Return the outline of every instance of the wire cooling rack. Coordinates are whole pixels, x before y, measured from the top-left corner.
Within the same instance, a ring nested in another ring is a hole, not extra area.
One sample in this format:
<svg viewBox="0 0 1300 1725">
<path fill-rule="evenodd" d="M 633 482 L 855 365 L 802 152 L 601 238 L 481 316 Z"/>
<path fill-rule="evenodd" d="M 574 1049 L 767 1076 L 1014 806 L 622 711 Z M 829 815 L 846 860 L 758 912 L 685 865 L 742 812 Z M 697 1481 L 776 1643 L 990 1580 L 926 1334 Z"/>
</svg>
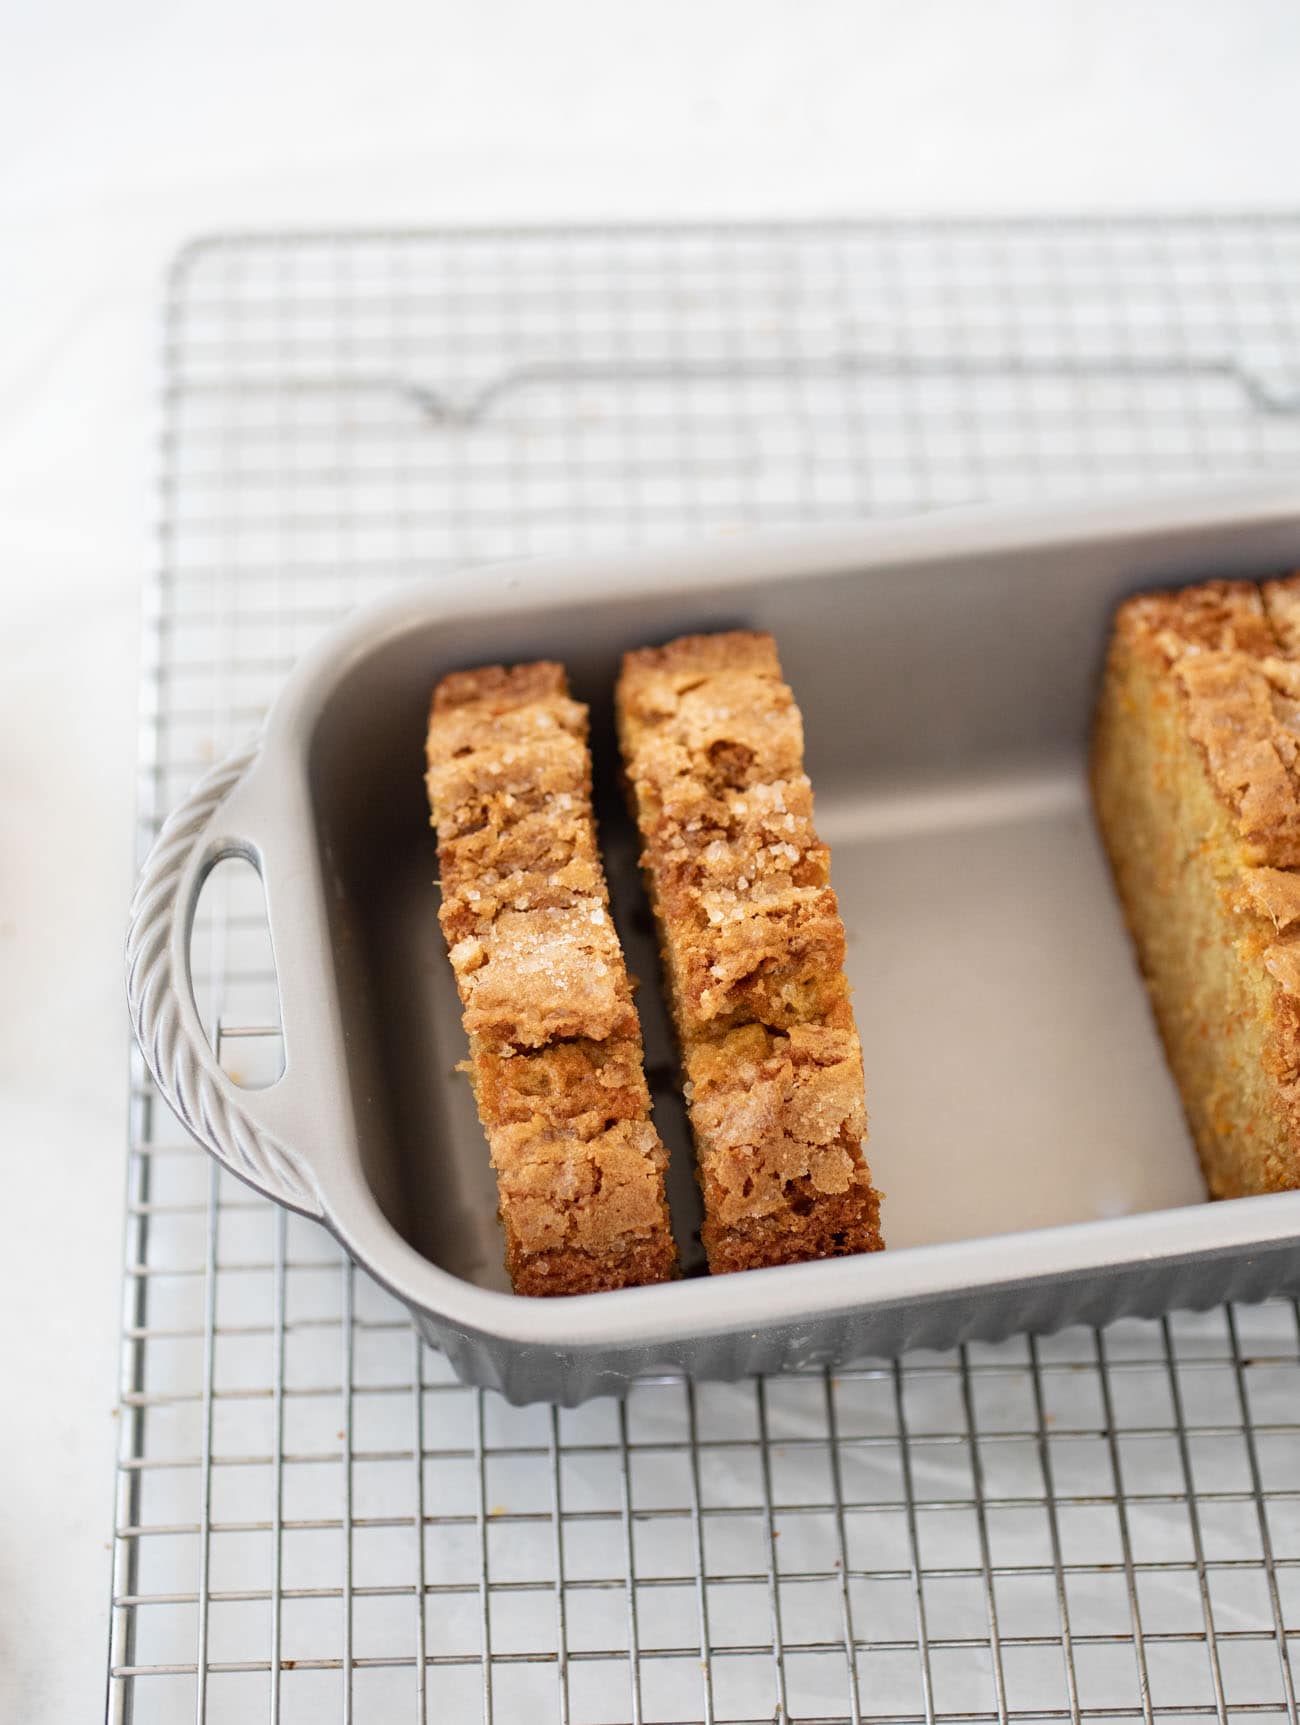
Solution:
<svg viewBox="0 0 1300 1725">
<path fill-rule="evenodd" d="M 187 1142 L 135 1061 L 133 1079 L 109 1703 L 113 1721 L 420 1721 L 589 1725 L 806 1722 L 1297 1717 L 1294 1668 L 1300 1657 L 1300 1325 L 1293 1305 L 1225 1310 L 733 1385 L 645 1381 L 622 1402 L 521 1410 L 456 1383 L 395 1306 L 319 1229 L 254 1197 Z M 181 257 L 167 289 L 160 563 L 149 594 L 139 842 L 210 760 L 250 731 L 297 654 L 349 605 L 406 578 L 479 558 L 1044 492 L 1227 476 L 1300 460 L 1300 219 L 888 224 L 232 237 L 206 241 Z M 202 903 L 195 973 L 221 1058 L 248 1083 L 273 1077 L 280 1056 L 274 978 L 256 893 L 226 864 Z"/>
</svg>

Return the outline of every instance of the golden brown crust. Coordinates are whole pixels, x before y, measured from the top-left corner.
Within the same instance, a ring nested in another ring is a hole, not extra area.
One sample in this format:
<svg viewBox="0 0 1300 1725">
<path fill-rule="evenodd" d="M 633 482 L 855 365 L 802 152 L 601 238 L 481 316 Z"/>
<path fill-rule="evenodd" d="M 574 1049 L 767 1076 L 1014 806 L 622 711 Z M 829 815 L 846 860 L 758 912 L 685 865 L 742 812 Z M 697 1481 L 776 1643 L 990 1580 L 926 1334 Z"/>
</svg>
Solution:
<svg viewBox="0 0 1300 1725">
<path fill-rule="evenodd" d="M 810 1193 L 802 1182 L 795 1186 L 780 1213 L 746 1220 L 729 1229 L 706 1224 L 704 1234 L 711 1272 L 716 1274 L 768 1266 L 844 1256 L 884 1249 L 879 1223 L 880 1195 L 871 1188 L 869 1174 L 861 1169 L 849 1191 L 829 1197 Z"/>
<path fill-rule="evenodd" d="M 638 1244 L 632 1244 L 619 1256 L 586 1253 L 578 1249 L 562 1249 L 535 1252 L 517 1260 L 513 1275 L 513 1285 L 517 1293 L 532 1296 L 548 1296 L 609 1291 L 648 1284 L 668 1279 L 675 1269 L 675 1255 L 656 1240 L 648 1239 Z"/>
<path fill-rule="evenodd" d="M 541 663 L 511 668 L 487 667 L 446 677 L 435 692 L 428 736 L 428 792 L 438 831 L 442 895 L 440 918 L 461 993 L 466 1030 L 491 1042 L 537 1048 L 558 1037 L 628 1035 L 636 1033 L 636 1018 L 621 951 L 611 918 L 591 810 L 586 710 L 568 697 L 561 667 Z"/>
<path fill-rule="evenodd" d="M 676 1260 L 664 1192 L 665 1153 L 650 1121 L 640 1031 L 620 945 L 612 921 L 591 808 L 586 709 L 570 699 L 561 666 L 542 662 L 509 668 L 485 667 L 448 676 L 435 689 L 427 741 L 428 793 L 439 840 L 442 905 L 439 915 L 461 998 L 476 1096 L 496 1174 L 512 1284 L 523 1293 L 580 1292 L 664 1279 L 674 1273 Z"/>
<path fill-rule="evenodd" d="M 1300 931 L 1300 661 L 1300 578 L 1266 583 L 1219 582 L 1131 599 L 1117 613 L 1094 741 L 1093 786 L 1100 824 L 1166 1046 L 1213 1193 L 1235 1195 L 1300 1185 Z"/>
<path fill-rule="evenodd" d="M 1247 863 L 1285 868 L 1300 867 L 1300 665 L 1287 656 L 1269 612 L 1285 610 L 1291 584 L 1272 582 L 1273 604 L 1267 608 L 1262 589 L 1246 582 L 1212 582 L 1177 592 L 1140 596 L 1127 602 L 1117 615 L 1117 635 L 1137 654 L 1164 663 L 1183 697 L 1188 733 L 1203 754 L 1212 783 L 1236 819 Z"/>
<path fill-rule="evenodd" d="M 1288 656 L 1295 658 L 1300 657 L 1300 573 L 1266 582 L 1260 586 L 1265 610 L 1279 645 Z"/>
<path fill-rule="evenodd" d="M 757 1021 L 778 1027 L 808 1021 L 846 999 L 843 928 L 829 880 L 828 854 L 812 827 L 812 791 L 803 768 L 802 720 L 768 635 L 735 632 L 714 636 L 694 636 L 625 656 L 618 694 L 620 733 L 658 917 L 671 934 L 664 951 L 680 1030 L 683 1036 Z"/>
<path fill-rule="evenodd" d="M 1251 909 L 1268 918 L 1280 934 L 1300 920 L 1300 873 L 1266 867 L 1243 869 L 1242 880 L 1243 893 Z"/>
<path fill-rule="evenodd" d="M 617 696 L 619 732 L 630 796 L 643 841 L 643 866 L 659 930 L 666 986 L 680 1044 L 706 1218 L 702 1234 L 712 1270 L 879 1248 L 878 1205 L 860 1148 L 866 1128 L 861 1055 L 843 972 L 845 936 L 829 877 L 829 855 L 812 826 L 812 791 L 803 767 L 802 721 L 769 634 L 732 632 L 690 637 L 625 655 Z"/>
<path fill-rule="evenodd" d="M 568 694 L 567 677 L 562 664 L 552 661 L 534 661 L 509 667 L 498 665 L 485 666 L 449 674 L 440 681 L 433 695 L 433 712 L 441 717 L 456 708 L 468 706 L 477 710 L 470 718 L 477 724 L 489 706 L 493 717 L 510 708 L 566 698 Z"/>
<path fill-rule="evenodd" d="M 1266 615 L 1260 588 L 1251 582 L 1217 580 L 1178 590 L 1163 590 L 1134 596 L 1121 605 L 1115 617 L 1115 632 L 1138 650 L 1153 651 L 1170 664 L 1191 649 L 1240 652 L 1256 658 L 1266 657 L 1277 650 L 1277 641 Z"/>
</svg>

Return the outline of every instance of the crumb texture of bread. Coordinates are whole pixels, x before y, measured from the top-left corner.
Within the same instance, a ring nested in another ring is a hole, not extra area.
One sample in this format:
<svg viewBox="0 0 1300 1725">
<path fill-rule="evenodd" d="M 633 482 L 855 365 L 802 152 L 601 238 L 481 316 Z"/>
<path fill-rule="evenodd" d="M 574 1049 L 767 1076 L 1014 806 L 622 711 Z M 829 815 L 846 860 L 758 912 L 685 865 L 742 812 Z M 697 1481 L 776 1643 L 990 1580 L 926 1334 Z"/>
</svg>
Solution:
<svg viewBox="0 0 1300 1725">
<path fill-rule="evenodd" d="M 844 971 L 845 935 L 829 875 L 829 853 L 814 831 L 812 789 L 805 771 L 802 719 L 769 634 L 738 631 L 688 637 L 625 655 L 617 692 L 618 729 L 629 795 L 642 840 L 642 866 L 658 930 L 666 991 L 679 1042 L 705 1212 L 702 1235 L 711 1271 L 727 1271 L 880 1249 L 879 1202 L 860 1146 L 867 1130 L 862 1057 Z"/>
<path fill-rule="evenodd" d="M 1090 774 L 1096 815 L 1157 1023 L 1212 1196 L 1228 1198 L 1300 1187 L 1300 576 L 1262 584 L 1226 580 L 1132 598 L 1117 612 L 1095 724 Z"/>
<path fill-rule="evenodd" d="M 471 1048 L 468 1065 L 496 1176 L 508 1271 L 516 1292 L 538 1295 L 590 1292 L 668 1279 L 677 1270 L 664 1187 L 667 1155 L 651 1121 L 640 1030 L 622 951 L 611 917 L 592 811 L 586 708 L 570 698 L 562 666 L 542 662 L 453 673 L 434 692 L 427 739 L 427 790 L 438 841 L 442 898 L 440 914 Z"/>
</svg>

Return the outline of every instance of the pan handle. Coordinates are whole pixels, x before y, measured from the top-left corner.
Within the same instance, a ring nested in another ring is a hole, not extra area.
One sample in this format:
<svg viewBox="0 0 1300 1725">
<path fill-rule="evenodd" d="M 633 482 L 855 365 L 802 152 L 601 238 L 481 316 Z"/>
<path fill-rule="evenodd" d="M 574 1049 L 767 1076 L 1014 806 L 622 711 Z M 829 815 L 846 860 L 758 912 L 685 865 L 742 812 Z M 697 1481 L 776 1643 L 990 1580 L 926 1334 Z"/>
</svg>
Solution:
<svg viewBox="0 0 1300 1725">
<path fill-rule="evenodd" d="M 198 782 L 162 827 L 142 868 L 132 902 L 126 949 L 127 994 L 132 1023 L 146 1063 L 162 1096 L 194 1137 L 230 1171 L 271 1198 L 311 1216 L 321 1217 L 323 1208 L 316 1182 L 301 1156 L 271 1128 L 279 1112 L 277 1093 L 288 1077 L 288 1065 L 277 1085 L 263 1091 L 242 1090 L 221 1068 L 204 1031 L 195 1002 L 190 952 L 195 913 L 201 889 L 212 868 L 227 858 L 242 857 L 263 873 L 258 844 L 240 834 L 239 794 L 260 751 L 260 738 L 228 757 Z"/>
</svg>

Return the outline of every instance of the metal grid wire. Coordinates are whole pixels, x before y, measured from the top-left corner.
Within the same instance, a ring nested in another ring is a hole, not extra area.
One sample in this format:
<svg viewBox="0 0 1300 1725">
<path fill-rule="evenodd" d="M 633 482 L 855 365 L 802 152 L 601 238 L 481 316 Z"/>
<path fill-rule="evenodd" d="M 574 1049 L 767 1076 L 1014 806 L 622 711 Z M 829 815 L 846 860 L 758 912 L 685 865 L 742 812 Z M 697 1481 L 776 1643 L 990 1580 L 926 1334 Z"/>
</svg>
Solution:
<svg viewBox="0 0 1300 1725">
<path fill-rule="evenodd" d="M 1292 1305 L 1237 1309 L 722 1386 L 658 1379 L 576 1410 L 523 1409 L 457 1383 L 396 1307 L 318 1228 L 258 1200 L 186 1141 L 135 1061 L 133 1081 L 109 1713 L 114 1720 L 601 1722 L 964 1721 L 1296 1716 L 1300 1635 L 1300 1322 Z M 300 650 L 349 605 L 403 579 L 478 558 L 1013 495 L 1246 473 L 1300 457 L 1300 220 L 1272 218 L 294 236 L 212 240 L 183 256 L 167 292 L 161 556 L 149 603 L 140 841 L 212 758 L 247 734 Z M 273 1076 L 279 1058 L 274 981 L 257 899 L 226 864 L 201 906 L 197 983 L 224 1061 L 247 1081 Z"/>
</svg>

